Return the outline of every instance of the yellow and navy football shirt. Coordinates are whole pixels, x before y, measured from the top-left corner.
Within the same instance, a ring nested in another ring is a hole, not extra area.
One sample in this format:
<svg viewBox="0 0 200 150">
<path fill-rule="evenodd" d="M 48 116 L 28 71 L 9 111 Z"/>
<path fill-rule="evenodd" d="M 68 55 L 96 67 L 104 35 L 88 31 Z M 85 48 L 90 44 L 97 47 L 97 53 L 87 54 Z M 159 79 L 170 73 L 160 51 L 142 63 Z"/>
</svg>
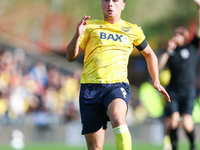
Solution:
<svg viewBox="0 0 200 150">
<path fill-rule="evenodd" d="M 79 46 L 85 51 L 83 72 L 81 79 L 81 84 L 88 83 L 103 83 L 101 84 L 111 83 L 124 82 L 129 83 L 127 77 L 127 68 L 129 57 L 133 49 L 133 45 L 140 49 L 140 45 L 146 41 L 142 29 L 136 25 L 122 20 L 116 23 L 112 24 L 103 20 L 91 20 L 86 22 L 88 23 L 84 34 L 80 38 L 80 42 Z"/>
</svg>

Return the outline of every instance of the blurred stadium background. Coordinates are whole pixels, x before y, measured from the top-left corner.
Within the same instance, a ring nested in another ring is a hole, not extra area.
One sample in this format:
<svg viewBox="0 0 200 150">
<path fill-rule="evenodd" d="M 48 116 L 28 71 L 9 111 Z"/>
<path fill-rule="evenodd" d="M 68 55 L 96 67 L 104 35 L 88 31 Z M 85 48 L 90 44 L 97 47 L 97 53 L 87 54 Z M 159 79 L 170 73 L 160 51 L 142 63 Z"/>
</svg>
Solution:
<svg viewBox="0 0 200 150">
<path fill-rule="evenodd" d="M 101 0 L 96 1 L 92 0 L 36 0 L 32 1 L 28 0 L 16 0 L 12 1 L 2 0 L 0 2 L 0 105 L 0 146 L 1 150 L 5 146 L 9 149 L 11 142 L 14 149 L 23 149 L 23 144 L 27 145 L 36 144 L 58 144 L 71 146 L 71 148 L 79 146 L 83 149 L 85 142 L 83 136 L 80 134 L 81 128 L 78 104 L 79 82 L 82 70 L 83 55 L 76 62 L 70 63 L 65 59 L 65 51 L 66 47 L 74 33 L 77 24 L 84 15 L 90 15 L 92 19 L 97 18 L 102 19 L 103 15 L 101 9 Z M 144 58 L 135 49 L 130 58 L 128 77 L 131 85 L 131 98 L 127 120 L 134 142 L 142 142 L 149 143 L 153 146 L 157 145 L 161 147 L 163 143 L 164 131 L 162 114 L 165 101 L 152 87 L 149 83 L 149 76 Z M 189 29 L 192 37 L 195 29 L 197 14 L 197 8 L 192 0 L 127 0 L 126 10 L 122 13 L 122 18 L 133 23 L 135 23 L 142 27 L 149 43 L 155 51 L 157 55 L 164 49 L 171 35 L 171 28 L 174 23 L 184 23 Z M 197 95 L 194 117 L 197 134 L 197 140 L 200 140 L 200 109 L 199 99 Z M 106 133 L 106 143 L 114 143 L 114 136 L 109 123 L 109 127 Z M 161 82 L 165 86 L 170 76 L 169 71 L 165 70 L 161 74 Z M 200 88 L 200 64 L 197 67 L 197 79 L 196 86 L 198 92 Z M 183 132 L 180 128 L 180 136 L 182 143 L 186 140 Z M 25 139 L 20 142 L 20 138 Z"/>
</svg>

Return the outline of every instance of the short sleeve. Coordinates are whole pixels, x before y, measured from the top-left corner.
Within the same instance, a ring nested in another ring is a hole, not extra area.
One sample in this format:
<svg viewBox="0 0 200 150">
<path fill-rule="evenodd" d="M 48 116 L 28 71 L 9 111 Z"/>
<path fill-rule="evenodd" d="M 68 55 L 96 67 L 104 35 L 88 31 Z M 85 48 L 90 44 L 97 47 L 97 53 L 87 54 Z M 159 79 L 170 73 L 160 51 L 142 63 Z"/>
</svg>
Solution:
<svg viewBox="0 0 200 150">
<path fill-rule="evenodd" d="M 141 43 L 145 40 L 145 36 L 141 28 L 142 27 L 137 27 L 134 32 L 136 32 L 136 38 L 133 42 L 134 47 L 135 46 L 139 46 L 141 44 L 143 44 Z"/>
</svg>

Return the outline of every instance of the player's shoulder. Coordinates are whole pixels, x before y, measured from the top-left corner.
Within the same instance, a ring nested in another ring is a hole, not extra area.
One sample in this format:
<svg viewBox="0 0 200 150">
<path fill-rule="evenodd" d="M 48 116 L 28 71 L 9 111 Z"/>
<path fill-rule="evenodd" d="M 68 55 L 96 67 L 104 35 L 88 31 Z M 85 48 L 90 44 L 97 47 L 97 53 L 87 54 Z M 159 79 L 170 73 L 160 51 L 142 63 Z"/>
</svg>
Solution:
<svg viewBox="0 0 200 150">
<path fill-rule="evenodd" d="M 103 24 L 103 21 L 98 19 L 95 19 L 91 20 L 87 20 L 87 28 L 89 31 L 97 28 Z"/>
<path fill-rule="evenodd" d="M 138 27 L 138 25 L 124 20 L 122 20 L 123 24 L 127 25 L 128 26 L 134 27 Z"/>
<path fill-rule="evenodd" d="M 103 20 L 95 19 L 91 19 L 93 20 L 89 20 L 87 21 L 88 25 L 96 25 L 103 24 L 104 21 Z"/>
<path fill-rule="evenodd" d="M 136 30 L 142 28 L 137 25 L 138 24 L 133 23 L 123 20 L 122 19 L 123 23 L 123 26 L 127 26 L 131 28 L 132 29 Z"/>
</svg>

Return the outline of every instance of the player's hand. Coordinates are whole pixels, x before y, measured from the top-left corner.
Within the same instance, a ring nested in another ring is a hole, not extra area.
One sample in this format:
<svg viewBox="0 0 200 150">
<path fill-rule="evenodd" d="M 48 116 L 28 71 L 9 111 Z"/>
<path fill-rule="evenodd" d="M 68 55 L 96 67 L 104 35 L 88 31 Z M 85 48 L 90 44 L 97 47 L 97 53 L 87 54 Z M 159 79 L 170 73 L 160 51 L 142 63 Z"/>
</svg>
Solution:
<svg viewBox="0 0 200 150">
<path fill-rule="evenodd" d="M 173 51 L 175 48 L 176 50 L 177 45 L 175 41 L 173 40 L 175 39 L 171 39 L 168 43 L 168 47 L 167 50 L 169 53 Z"/>
<path fill-rule="evenodd" d="M 194 0 L 194 2 L 196 2 L 199 7 L 200 5 L 200 0 Z"/>
<path fill-rule="evenodd" d="M 166 99 L 168 102 L 171 102 L 170 97 L 167 92 L 159 83 L 155 83 L 154 86 L 154 88 L 158 90 Z"/>
<path fill-rule="evenodd" d="M 76 34 L 78 37 L 84 33 L 85 32 L 87 23 L 86 20 L 90 18 L 90 16 L 84 16 L 82 20 L 78 23 L 77 27 Z"/>
</svg>

